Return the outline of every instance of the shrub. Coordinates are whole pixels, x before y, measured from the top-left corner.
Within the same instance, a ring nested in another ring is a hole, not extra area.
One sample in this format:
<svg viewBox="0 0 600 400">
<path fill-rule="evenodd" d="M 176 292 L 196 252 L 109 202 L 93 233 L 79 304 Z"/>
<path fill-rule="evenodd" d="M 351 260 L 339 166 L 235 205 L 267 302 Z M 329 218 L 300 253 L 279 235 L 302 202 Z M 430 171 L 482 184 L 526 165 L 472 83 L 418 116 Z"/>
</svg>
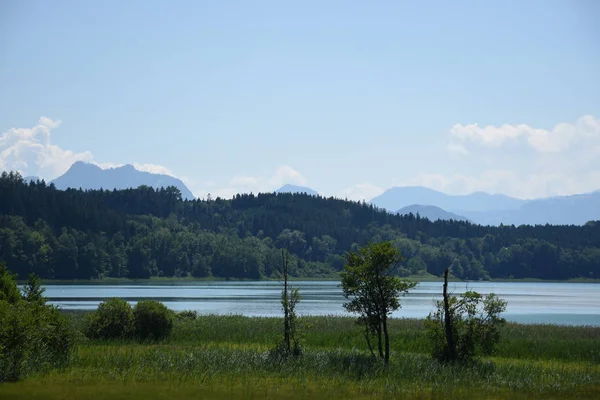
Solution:
<svg viewBox="0 0 600 400">
<path fill-rule="evenodd" d="M 469 361 L 483 354 L 491 354 L 500 338 L 499 331 L 499 326 L 505 323 L 504 319 L 499 316 L 506 308 L 506 302 L 492 293 L 485 297 L 475 291 L 467 291 L 459 299 L 455 296 L 448 296 L 448 319 L 447 319 L 443 300 L 437 303 L 437 310 L 429 315 L 425 322 L 432 347 L 432 356 L 441 361 Z M 450 334 L 452 339 L 447 339 Z"/>
<path fill-rule="evenodd" d="M 13 276 L 8 271 L 5 264 L 0 264 L 0 339 L 0 381 L 15 381 L 25 377 L 31 373 L 51 368 L 66 366 L 69 360 L 74 341 L 74 335 L 66 318 L 60 314 L 57 308 L 45 304 L 45 300 L 40 294 L 44 291 L 39 288 L 39 278 L 31 276 L 27 286 L 25 295 L 21 295 L 19 291 Z M 37 291 L 29 289 L 38 286 Z M 34 292 L 39 295 L 32 296 Z"/>
<path fill-rule="evenodd" d="M 199 314 L 195 311 L 191 310 L 185 310 L 178 313 L 177 312 L 176 318 L 179 320 L 184 321 L 188 321 L 195 320 Z"/>
<path fill-rule="evenodd" d="M 167 337 L 172 330 L 173 324 L 174 314 L 163 304 L 159 302 L 151 300 L 145 300 L 137 303 L 134 309 L 135 329 L 136 336 L 142 340 L 149 339 L 159 340 Z"/>
<path fill-rule="evenodd" d="M 111 298 L 101 303 L 96 311 L 90 314 L 87 322 L 86 331 L 86 337 L 94 339 L 124 339 L 131 338 L 134 332 L 134 316 L 132 308 L 125 300 L 117 298 Z"/>
</svg>

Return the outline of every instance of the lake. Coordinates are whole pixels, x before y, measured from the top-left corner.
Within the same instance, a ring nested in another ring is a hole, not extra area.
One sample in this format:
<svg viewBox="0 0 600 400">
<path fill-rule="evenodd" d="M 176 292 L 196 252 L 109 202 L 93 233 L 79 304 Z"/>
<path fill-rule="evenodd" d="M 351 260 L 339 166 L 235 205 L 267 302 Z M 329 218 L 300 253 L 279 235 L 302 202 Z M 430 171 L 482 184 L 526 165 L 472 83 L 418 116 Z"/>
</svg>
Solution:
<svg viewBox="0 0 600 400">
<path fill-rule="evenodd" d="M 118 297 L 125 299 L 133 304 L 141 299 L 152 299 L 160 301 L 172 310 L 195 310 L 200 314 L 237 314 L 249 316 L 281 316 L 280 297 L 282 283 L 271 281 L 239 282 L 215 281 L 209 282 L 147 283 L 98 285 L 94 284 L 45 285 L 45 294 L 51 304 L 55 304 L 66 310 L 94 310 L 103 299 Z M 451 282 L 448 289 L 457 295 L 468 289 L 484 294 L 494 292 L 509 303 L 504 316 L 507 320 L 522 323 L 543 323 L 573 325 L 589 325 L 600 326 L 600 284 L 592 283 L 499 282 Z M 339 283 L 334 281 L 293 281 L 292 286 L 299 288 L 302 300 L 296 308 L 299 315 L 349 315 L 341 308 L 344 301 Z M 401 299 L 402 308 L 393 314 L 394 317 L 425 318 L 434 307 L 434 301 L 441 298 L 442 282 L 421 282 L 411 293 Z"/>
</svg>

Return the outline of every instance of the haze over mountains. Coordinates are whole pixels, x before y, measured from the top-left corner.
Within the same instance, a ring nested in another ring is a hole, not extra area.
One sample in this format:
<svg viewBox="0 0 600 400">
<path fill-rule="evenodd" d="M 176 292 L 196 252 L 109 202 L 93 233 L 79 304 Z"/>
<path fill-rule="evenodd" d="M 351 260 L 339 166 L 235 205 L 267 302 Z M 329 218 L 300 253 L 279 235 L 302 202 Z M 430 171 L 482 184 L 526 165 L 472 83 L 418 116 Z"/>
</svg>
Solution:
<svg viewBox="0 0 600 400">
<path fill-rule="evenodd" d="M 582 225 L 592 220 L 600 220 L 600 191 L 584 194 L 527 200 L 519 199 L 500 194 L 492 194 L 477 192 L 467 195 L 450 195 L 429 188 L 417 186 L 391 188 L 369 201 L 374 205 L 392 212 L 402 214 L 412 213 L 431 220 L 452 220 L 466 221 L 483 225 L 521 225 L 525 224 Z M 194 195 L 180 179 L 168 175 L 151 173 L 137 170 L 131 164 L 115 168 L 103 169 L 94 164 L 80 162 L 76 162 L 61 176 L 52 181 L 58 189 L 76 188 L 89 189 L 119 189 L 134 188 L 144 185 L 156 188 L 174 186 L 180 190 L 183 199 L 195 199 Z M 318 192 L 308 187 L 287 184 L 274 191 L 278 193 L 304 193 L 318 196 Z M 34 176 L 24 177 L 25 181 L 38 180 Z"/>
<path fill-rule="evenodd" d="M 417 215 L 421 216 L 420 217 L 429 219 L 430 221 L 441 220 L 447 220 L 464 221 L 473 222 L 465 217 L 457 214 L 446 211 L 438 207 L 429 205 L 419 205 L 415 204 L 410 206 L 404 207 L 396 212 L 401 215 L 411 214 Z"/>
<path fill-rule="evenodd" d="M 457 214 L 475 223 L 485 225 L 520 225 L 527 224 L 582 225 L 589 221 L 600 219 L 600 191 L 584 194 L 528 200 L 518 199 L 503 195 L 478 192 L 467 195 L 450 195 L 423 187 L 395 187 L 370 200 L 372 204 L 392 212 L 401 211 L 406 207 L 418 204 L 438 207 L 447 212 Z"/>
<path fill-rule="evenodd" d="M 305 193 L 311 195 L 318 195 L 318 192 L 310 188 L 302 186 L 298 186 L 289 184 L 286 184 L 280 188 L 275 191 L 277 193 Z"/>
<path fill-rule="evenodd" d="M 181 180 L 171 176 L 162 174 L 155 174 L 137 170 L 131 165 L 126 165 L 115 168 L 103 169 L 94 164 L 77 161 L 63 175 L 51 181 L 59 189 L 63 190 L 68 188 L 83 189 L 119 189 L 136 188 L 143 185 L 150 186 L 156 188 L 174 186 L 180 190 L 183 199 L 191 200 L 195 198 L 193 194 Z"/>
</svg>

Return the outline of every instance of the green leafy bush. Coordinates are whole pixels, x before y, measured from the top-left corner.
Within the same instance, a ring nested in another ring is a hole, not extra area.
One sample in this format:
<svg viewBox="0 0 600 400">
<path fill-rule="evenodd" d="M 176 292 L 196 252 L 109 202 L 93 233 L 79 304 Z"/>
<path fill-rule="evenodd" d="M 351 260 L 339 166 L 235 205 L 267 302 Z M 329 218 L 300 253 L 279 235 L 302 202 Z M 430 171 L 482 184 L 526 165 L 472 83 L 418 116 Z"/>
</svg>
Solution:
<svg viewBox="0 0 600 400">
<path fill-rule="evenodd" d="M 132 308 L 125 300 L 117 298 L 111 298 L 101 303 L 96 311 L 91 314 L 88 318 L 86 329 L 86 337 L 93 339 L 127 339 L 132 337 L 134 333 L 134 314 Z"/>
<path fill-rule="evenodd" d="M 173 325 L 174 313 L 161 303 L 153 300 L 145 300 L 137 303 L 134 309 L 135 329 L 136 336 L 141 339 L 151 339 L 158 340 L 166 338 L 172 330 Z"/>
<path fill-rule="evenodd" d="M 444 304 L 442 300 L 437 302 L 437 309 L 428 316 L 425 322 L 432 348 L 432 356 L 441 361 L 467 361 L 472 360 L 480 355 L 486 355 L 491 354 L 500 339 L 499 328 L 506 321 L 499 315 L 506 310 L 507 303 L 492 292 L 485 297 L 474 291 L 467 291 L 459 298 L 449 295 L 448 302 L 451 332 L 446 332 Z M 448 333 L 452 335 L 453 348 L 450 347 L 447 338 Z"/>
<path fill-rule="evenodd" d="M 64 366 L 68 363 L 74 341 L 74 334 L 66 318 L 60 314 L 57 308 L 45 304 L 45 300 L 42 296 L 43 290 L 37 277 L 31 276 L 23 295 L 19 292 L 14 276 L 9 273 L 5 264 L 0 264 L 0 381 L 15 381 L 21 379 L 34 372 Z"/>
</svg>

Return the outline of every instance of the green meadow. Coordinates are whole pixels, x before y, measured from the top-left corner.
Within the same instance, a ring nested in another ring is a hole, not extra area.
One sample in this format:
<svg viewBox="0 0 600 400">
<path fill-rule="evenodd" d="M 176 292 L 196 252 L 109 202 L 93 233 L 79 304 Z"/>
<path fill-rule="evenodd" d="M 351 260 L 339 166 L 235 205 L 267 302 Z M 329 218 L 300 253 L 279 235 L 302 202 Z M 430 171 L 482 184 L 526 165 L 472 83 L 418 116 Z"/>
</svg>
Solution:
<svg viewBox="0 0 600 400">
<path fill-rule="evenodd" d="M 502 328 L 500 344 L 492 357 L 483 358 L 471 364 L 446 365 L 432 359 L 422 320 L 404 319 L 391 319 L 392 357 L 388 366 L 370 359 L 360 330 L 350 317 L 300 317 L 304 353 L 298 358 L 278 359 L 271 350 L 281 338 L 282 322 L 281 318 L 263 318 L 209 315 L 192 320 L 178 320 L 168 338 L 158 343 L 88 340 L 81 333 L 71 361 L 67 368 L 37 373 L 20 382 L 0 384 L 0 399 L 167 399 L 211 398 L 346 399 L 393 398 L 423 399 L 427 398 L 486 399 L 520 398 L 551 399 L 600 399 L 600 327 L 578 327 L 507 324 Z M 70 317 L 75 328 L 81 330 L 84 314 L 73 313 Z"/>
</svg>

